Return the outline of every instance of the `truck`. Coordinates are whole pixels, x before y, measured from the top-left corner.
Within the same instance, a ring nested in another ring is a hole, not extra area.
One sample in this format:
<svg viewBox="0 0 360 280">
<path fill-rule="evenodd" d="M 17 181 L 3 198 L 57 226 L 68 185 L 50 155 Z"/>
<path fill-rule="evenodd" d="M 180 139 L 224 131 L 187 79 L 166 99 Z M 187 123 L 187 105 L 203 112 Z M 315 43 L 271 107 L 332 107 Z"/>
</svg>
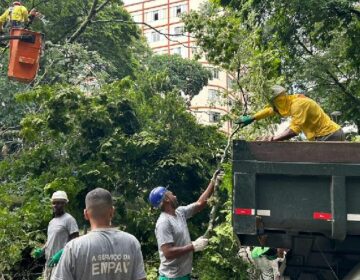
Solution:
<svg viewBox="0 0 360 280">
<path fill-rule="evenodd" d="M 283 275 L 286 279 L 303 280 L 324 279 L 328 280 L 347 279 L 360 279 L 360 143 L 340 142 L 248 142 L 234 139 L 233 144 L 232 168 L 233 178 L 233 206 L 232 221 L 234 230 L 242 246 L 256 246 L 288 249 L 286 260 L 286 268 Z"/>
</svg>

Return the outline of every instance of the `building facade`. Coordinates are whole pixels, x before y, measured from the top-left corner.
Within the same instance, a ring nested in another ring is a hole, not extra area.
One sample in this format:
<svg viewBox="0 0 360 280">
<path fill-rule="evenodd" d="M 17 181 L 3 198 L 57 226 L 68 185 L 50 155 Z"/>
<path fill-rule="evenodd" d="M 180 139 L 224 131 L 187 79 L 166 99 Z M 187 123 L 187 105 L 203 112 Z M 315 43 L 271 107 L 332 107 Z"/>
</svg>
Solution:
<svg viewBox="0 0 360 280">
<path fill-rule="evenodd" d="M 193 58 L 197 50 L 195 42 L 184 30 L 184 24 L 181 20 L 181 14 L 186 13 L 190 11 L 199 9 L 202 2 L 207 0 L 124 0 L 125 8 L 132 16 L 134 21 L 138 23 L 152 50 L 157 54 L 176 54 L 189 59 Z M 210 125 L 219 123 L 221 116 L 229 112 L 234 100 L 235 96 L 229 95 L 224 98 L 224 93 L 231 91 L 231 77 L 225 72 L 211 65 L 204 59 L 198 60 L 213 73 L 213 79 L 209 83 L 198 95 L 194 97 L 191 103 L 190 110 L 197 119 L 199 123 Z M 221 130 L 227 133 L 231 133 L 231 125 L 228 121 L 222 125 Z"/>
</svg>

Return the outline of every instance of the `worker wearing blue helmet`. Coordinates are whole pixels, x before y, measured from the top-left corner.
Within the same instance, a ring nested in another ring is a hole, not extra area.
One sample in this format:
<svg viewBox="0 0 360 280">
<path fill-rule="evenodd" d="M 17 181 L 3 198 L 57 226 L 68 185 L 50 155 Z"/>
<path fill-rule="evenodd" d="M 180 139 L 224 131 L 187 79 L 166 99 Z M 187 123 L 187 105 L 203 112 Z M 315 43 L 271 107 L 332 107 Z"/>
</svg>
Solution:
<svg viewBox="0 0 360 280">
<path fill-rule="evenodd" d="M 153 207 L 161 209 L 161 213 L 157 221 L 155 230 L 160 258 L 159 276 L 159 280 L 191 280 L 190 276 L 192 269 L 193 252 L 203 251 L 208 243 L 208 239 L 201 237 L 192 242 L 187 225 L 187 220 L 197 213 L 204 209 L 210 196 L 212 195 L 216 181 L 220 179 L 218 170 L 214 175 L 205 191 L 202 193 L 197 201 L 186 206 L 178 206 L 178 202 L 176 196 L 166 188 L 161 186 L 153 189 L 149 196 L 149 201 Z"/>
</svg>

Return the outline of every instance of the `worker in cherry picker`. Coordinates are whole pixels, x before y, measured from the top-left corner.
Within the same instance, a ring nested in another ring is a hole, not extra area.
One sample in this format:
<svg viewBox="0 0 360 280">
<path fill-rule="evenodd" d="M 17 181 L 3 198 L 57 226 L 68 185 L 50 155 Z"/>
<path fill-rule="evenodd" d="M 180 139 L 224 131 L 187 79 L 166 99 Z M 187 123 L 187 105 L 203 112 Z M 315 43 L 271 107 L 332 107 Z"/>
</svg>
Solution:
<svg viewBox="0 0 360 280">
<path fill-rule="evenodd" d="M 26 7 L 22 5 L 23 4 L 19 1 L 14 1 L 10 7 L 0 16 L 0 32 L 3 32 L 4 25 L 5 27 L 14 28 L 24 28 L 28 26 L 39 13 L 34 9 L 32 9 L 29 13 Z"/>
</svg>

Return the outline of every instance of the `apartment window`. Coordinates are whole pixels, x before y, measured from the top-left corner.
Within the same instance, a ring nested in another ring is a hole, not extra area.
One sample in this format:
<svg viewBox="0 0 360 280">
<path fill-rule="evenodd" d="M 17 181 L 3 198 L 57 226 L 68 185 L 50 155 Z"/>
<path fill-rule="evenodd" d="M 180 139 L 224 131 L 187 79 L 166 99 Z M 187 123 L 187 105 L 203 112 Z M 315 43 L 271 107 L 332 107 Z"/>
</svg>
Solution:
<svg viewBox="0 0 360 280">
<path fill-rule="evenodd" d="M 230 88 L 234 87 L 236 83 L 235 80 L 234 80 L 229 76 L 227 76 L 227 84 L 229 88 Z"/>
<path fill-rule="evenodd" d="M 217 123 L 219 122 L 221 118 L 221 114 L 217 112 L 210 112 L 209 115 L 209 122 L 212 123 Z"/>
<path fill-rule="evenodd" d="M 186 5 L 178 5 L 180 6 L 175 6 L 173 9 L 173 15 L 174 17 L 178 17 L 183 13 L 186 11 Z"/>
<path fill-rule="evenodd" d="M 174 48 L 172 51 L 173 54 L 177 54 L 181 56 L 182 55 L 182 51 L 181 47 L 176 47 L 178 48 Z"/>
<path fill-rule="evenodd" d="M 147 14 L 146 18 L 148 19 L 146 20 L 150 22 L 157 21 L 164 19 L 165 15 L 165 11 L 163 10 L 154 10 L 156 11 L 152 11 L 148 13 Z"/>
<path fill-rule="evenodd" d="M 154 11 L 153 14 L 152 19 L 153 21 L 157 21 L 161 18 L 159 18 L 160 14 L 159 16 L 159 11 Z"/>
<path fill-rule="evenodd" d="M 199 52 L 196 46 L 192 46 L 190 47 L 191 55 L 195 56 L 199 55 Z"/>
<path fill-rule="evenodd" d="M 154 31 L 154 32 L 151 33 L 151 42 L 156 42 L 160 41 L 160 35 L 159 33 Z"/>
<path fill-rule="evenodd" d="M 133 15 L 132 18 L 133 16 L 133 21 L 136 22 L 141 22 L 142 20 L 142 15 L 140 14 L 141 15 L 137 14 L 139 15 Z"/>
<path fill-rule="evenodd" d="M 219 91 L 214 89 L 209 89 L 208 92 L 208 101 L 211 102 L 215 102 L 219 100 Z"/>
<path fill-rule="evenodd" d="M 185 34 L 184 33 L 184 27 L 182 26 L 178 26 L 174 28 L 174 34 L 179 35 Z"/>
<path fill-rule="evenodd" d="M 211 72 L 212 76 L 212 79 L 219 79 L 219 70 L 216 68 L 209 68 L 207 69 Z"/>
</svg>

